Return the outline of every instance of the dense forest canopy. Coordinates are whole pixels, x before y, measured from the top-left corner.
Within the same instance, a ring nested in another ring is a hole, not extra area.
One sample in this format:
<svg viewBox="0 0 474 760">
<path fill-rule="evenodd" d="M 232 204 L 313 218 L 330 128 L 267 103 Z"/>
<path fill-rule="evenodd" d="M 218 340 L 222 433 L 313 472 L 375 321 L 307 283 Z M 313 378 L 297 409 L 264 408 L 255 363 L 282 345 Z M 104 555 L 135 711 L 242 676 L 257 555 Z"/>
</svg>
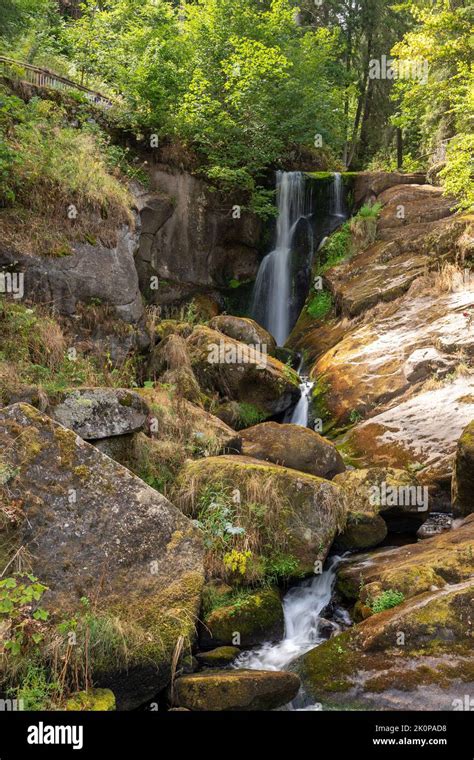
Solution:
<svg viewBox="0 0 474 760">
<path fill-rule="evenodd" d="M 463 208 L 472 205 L 472 116 L 473 110 L 472 7 L 461 0 L 421 0 L 397 3 L 380 0 L 304 0 L 297 4 L 289 0 L 197 0 L 178 3 L 167 0 L 61 0 L 0 0 L 2 50 L 13 58 L 42 65 L 118 98 L 121 123 L 139 133 L 175 139 L 197 154 L 202 169 L 214 182 L 249 189 L 264 212 L 265 194 L 256 192 L 265 170 L 286 158 L 295 147 L 319 159 L 321 167 L 356 169 L 365 168 L 395 169 L 397 165 L 396 137 L 404 142 L 403 169 L 424 169 L 438 161 L 447 190 L 457 195 Z"/>
</svg>

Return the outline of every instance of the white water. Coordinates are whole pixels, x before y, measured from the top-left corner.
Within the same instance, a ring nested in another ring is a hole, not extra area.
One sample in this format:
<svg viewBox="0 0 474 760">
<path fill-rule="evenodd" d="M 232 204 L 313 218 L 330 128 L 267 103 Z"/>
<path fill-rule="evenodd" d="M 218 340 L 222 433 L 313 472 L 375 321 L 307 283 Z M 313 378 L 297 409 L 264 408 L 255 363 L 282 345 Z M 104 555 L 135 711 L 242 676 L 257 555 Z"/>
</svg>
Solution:
<svg viewBox="0 0 474 760">
<path fill-rule="evenodd" d="M 330 201 L 329 214 L 339 217 L 345 217 L 344 208 L 344 201 L 342 175 L 338 172 L 333 172 L 333 181 L 330 190 Z"/>
<path fill-rule="evenodd" d="M 291 415 L 287 422 L 306 427 L 308 426 L 308 421 L 310 401 L 311 391 L 315 383 L 310 381 L 306 378 L 302 378 L 302 381 L 300 385 L 301 394 L 300 398 Z"/>
<path fill-rule="evenodd" d="M 334 557 L 330 559 L 326 571 L 290 589 L 284 598 L 283 603 L 285 626 L 285 636 L 278 644 L 265 643 L 258 649 L 243 652 L 235 663 L 236 667 L 269 670 L 283 670 L 295 658 L 302 655 L 326 639 L 320 634 L 321 614 L 331 601 L 336 578 L 336 569 L 341 557 Z M 347 618 L 343 621 L 349 624 L 351 619 Z"/>
<path fill-rule="evenodd" d="M 279 346 L 283 345 L 291 331 L 289 322 L 291 290 L 291 243 L 296 223 L 306 212 L 304 178 L 301 172 L 278 172 L 277 173 L 277 200 L 278 210 L 276 248 L 264 258 L 260 266 L 255 283 L 251 311 L 253 317 L 272 334 Z"/>
</svg>

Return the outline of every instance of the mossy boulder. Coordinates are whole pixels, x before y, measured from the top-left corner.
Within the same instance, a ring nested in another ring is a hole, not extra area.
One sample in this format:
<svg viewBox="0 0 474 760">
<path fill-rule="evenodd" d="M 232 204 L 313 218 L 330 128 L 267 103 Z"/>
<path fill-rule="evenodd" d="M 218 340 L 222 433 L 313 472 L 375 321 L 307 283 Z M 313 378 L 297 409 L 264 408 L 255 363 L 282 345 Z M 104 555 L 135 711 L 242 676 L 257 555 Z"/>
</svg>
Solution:
<svg viewBox="0 0 474 760">
<path fill-rule="evenodd" d="M 240 648 L 233 646 L 220 646 L 207 652 L 199 652 L 196 656 L 196 658 L 201 665 L 208 667 L 223 667 L 232 663 L 240 654 Z"/>
<path fill-rule="evenodd" d="M 298 425 L 288 424 L 280 424 L 273 422 L 265 422 L 246 429 L 242 433 L 242 453 L 247 456 L 272 462 L 296 470 L 320 477 L 331 479 L 335 475 L 344 471 L 345 467 L 343 460 L 333 443 L 329 442 L 317 433 L 309 429 Z"/>
<path fill-rule="evenodd" d="M 269 354 L 273 355 L 275 353 L 276 345 L 275 341 L 271 334 L 255 321 L 249 318 L 239 317 L 227 315 L 221 315 L 212 319 L 209 323 L 209 327 L 222 333 L 236 340 L 255 347 L 260 346 Z"/>
<path fill-rule="evenodd" d="M 29 570 L 49 588 L 42 600 L 53 624 L 76 617 L 82 619 L 84 597 L 90 600 L 97 640 L 89 640 L 90 657 L 89 671 L 97 687 L 110 688 L 116 696 L 118 709 L 137 707 L 165 687 L 170 680 L 173 655 L 178 640 L 183 637 L 189 648 L 194 635 L 194 622 L 199 612 L 203 575 L 203 550 L 199 533 L 188 519 L 163 496 L 84 440 L 28 405 L 18 404 L 0 411 L 0 447 L 2 451 L 2 468 L 8 472 L 8 492 L 14 496 L 20 512 L 15 522 L 0 529 L 0 558 L 2 567 L 7 565 L 20 547 L 29 559 Z M 69 638 L 64 633 L 64 648 Z"/>
<path fill-rule="evenodd" d="M 186 342 L 193 371 L 201 387 L 206 393 L 217 394 L 223 400 L 237 401 L 253 405 L 264 416 L 268 417 L 285 411 L 299 398 L 300 392 L 298 375 L 294 370 L 263 351 L 261 347 L 255 348 L 209 328 L 204 326 L 197 326 Z"/>
<path fill-rule="evenodd" d="M 246 594 L 243 598 L 239 597 L 225 606 L 219 606 L 204 616 L 200 637 L 201 646 L 206 647 L 218 645 L 237 645 L 243 647 L 252 647 L 267 641 L 279 641 L 284 635 L 284 615 L 279 593 L 272 589 L 263 589 Z"/>
<path fill-rule="evenodd" d="M 300 685 L 300 679 L 293 673 L 274 671 L 242 670 L 225 670 L 193 674 L 176 679 L 174 689 L 174 703 L 193 711 L 238 711 L 273 710 L 291 701 L 297 695 Z"/>
<path fill-rule="evenodd" d="M 83 388 L 68 391 L 59 395 L 48 409 L 50 416 L 65 427 L 73 431 L 86 440 L 93 440 L 133 433 L 142 429 L 145 425 L 149 410 L 143 399 L 133 391 L 123 389 L 101 388 Z"/>
<path fill-rule="evenodd" d="M 90 690 L 74 693 L 66 702 L 64 709 L 67 711 L 114 711 L 116 707 L 115 697 L 112 691 L 108 689 L 88 689 Z"/>
<path fill-rule="evenodd" d="M 428 510 L 428 499 L 423 499 L 426 494 L 418 484 L 415 478 L 406 471 L 393 468 L 374 468 L 349 470 L 335 476 L 334 481 L 346 491 L 348 508 L 346 527 L 337 540 L 339 546 L 346 550 L 370 548 L 378 545 L 386 538 L 388 530 L 387 521 L 393 530 L 399 525 L 404 531 L 416 532 Z"/>
<path fill-rule="evenodd" d="M 212 499 L 209 504 L 205 498 L 211 491 L 232 494 L 232 500 L 226 503 L 226 508 L 232 512 L 232 519 L 241 532 L 242 548 L 249 539 L 258 549 L 252 553 L 249 563 L 272 561 L 275 555 L 290 558 L 293 564 L 288 574 L 295 577 L 314 572 L 314 563 L 325 559 L 336 534 L 344 528 L 346 517 L 346 498 L 344 492 L 330 481 L 273 464 L 242 456 L 211 457 L 186 464 L 177 479 L 175 500 L 187 514 L 205 520 L 207 509 L 214 509 Z M 217 559 L 214 552 L 212 559 Z"/>
<path fill-rule="evenodd" d="M 458 442 L 456 452 L 452 483 L 452 504 L 454 514 L 458 516 L 464 516 L 474 512 L 474 419 L 464 430 Z"/>
<path fill-rule="evenodd" d="M 320 702 L 324 707 L 362 709 L 418 709 L 421 703 L 426 709 L 453 710 L 454 700 L 474 685 L 474 668 L 472 662 L 472 616 L 474 612 L 474 582 L 470 580 L 441 590 L 426 592 L 395 607 L 379 613 L 306 653 L 290 666 L 300 677 L 308 700 Z"/>
<path fill-rule="evenodd" d="M 459 527 L 417 543 L 390 549 L 381 549 L 369 554 L 362 554 L 343 563 L 338 571 L 337 587 L 346 598 L 360 601 L 365 604 L 382 592 L 390 589 L 400 592 L 407 598 L 428 591 L 432 588 L 442 589 L 449 584 L 461 583 L 474 573 L 474 515 L 465 519 Z"/>
</svg>

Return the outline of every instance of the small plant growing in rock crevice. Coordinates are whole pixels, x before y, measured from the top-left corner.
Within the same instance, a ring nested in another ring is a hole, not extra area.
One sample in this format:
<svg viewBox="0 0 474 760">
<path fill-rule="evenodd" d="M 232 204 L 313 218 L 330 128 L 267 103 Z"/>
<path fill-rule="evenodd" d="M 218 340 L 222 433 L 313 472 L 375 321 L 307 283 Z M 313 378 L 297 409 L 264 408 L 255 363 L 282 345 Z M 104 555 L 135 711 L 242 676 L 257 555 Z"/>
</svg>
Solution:
<svg viewBox="0 0 474 760">
<path fill-rule="evenodd" d="M 392 589 L 386 589 L 374 598 L 370 600 L 368 605 L 374 613 L 379 613 L 397 606 L 406 600 L 402 592 Z"/>
</svg>

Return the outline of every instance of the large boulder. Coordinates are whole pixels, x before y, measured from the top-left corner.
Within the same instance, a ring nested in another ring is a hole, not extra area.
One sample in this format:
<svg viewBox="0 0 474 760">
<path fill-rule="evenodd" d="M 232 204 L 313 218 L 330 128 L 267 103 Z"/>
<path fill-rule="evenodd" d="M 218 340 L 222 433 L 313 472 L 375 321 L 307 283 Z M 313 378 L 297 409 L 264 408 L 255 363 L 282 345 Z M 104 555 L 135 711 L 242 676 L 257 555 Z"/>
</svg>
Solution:
<svg viewBox="0 0 474 760">
<path fill-rule="evenodd" d="M 94 625 L 90 630 L 88 667 L 96 686 L 113 689 L 119 710 L 137 707 L 165 687 L 170 680 L 173 656 L 178 640 L 189 646 L 194 634 L 194 622 L 199 611 L 203 572 L 201 539 L 190 521 L 163 496 L 69 430 L 25 404 L 17 404 L 0 411 L 0 444 L 2 452 L 2 481 L 0 565 L 6 568 L 21 547 L 22 556 L 28 557 L 28 568 L 48 589 L 41 602 L 50 613 L 58 656 L 68 648 L 68 635 L 64 633 L 64 643 L 58 639 L 57 624 L 76 617 L 81 620 L 82 598 L 89 600 Z M 17 515 L 14 523 L 5 520 L 2 511 L 8 499 L 15 501 Z"/>
<path fill-rule="evenodd" d="M 457 445 L 452 483 L 452 502 L 454 514 L 458 516 L 464 516 L 474 512 L 474 420 L 467 425 L 463 431 Z"/>
<path fill-rule="evenodd" d="M 300 394 L 298 375 L 294 370 L 267 354 L 263 347 L 255 348 L 203 326 L 198 326 L 186 341 L 193 371 L 203 389 L 209 393 L 217 393 L 221 398 L 242 403 L 250 404 L 264 416 L 268 417 L 283 412 L 297 400 Z"/>
<path fill-rule="evenodd" d="M 367 620 L 313 649 L 294 662 L 290 668 L 300 676 L 307 699 L 333 709 L 447 710 L 460 709 L 465 693 L 471 693 L 474 686 L 474 672 L 472 666 L 472 619 L 474 612 L 474 583 L 471 579 L 441 590 L 428 591 L 401 604 L 374 615 Z"/>
<path fill-rule="evenodd" d="M 228 604 L 223 603 L 221 598 L 219 606 L 204 616 L 200 636 L 200 642 L 203 647 L 238 644 L 243 647 L 252 647 L 267 641 L 278 641 L 283 638 L 284 630 L 284 618 L 282 606 L 278 592 L 269 588 L 254 591 L 243 598 L 237 597 L 233 602 L 231 597 Z"/>
<path fill-rule="evenodd" d="M 205 523 L 208 511 L 216 510 L 216 501 L 210 498 L 210 494 L 216 493 L 218 506 L 226 511 L 226 520 L 240 531 L 236 535 L 237 548 L 241 549 L 238 540 L 240 534 L 243 552 L 246 547 L 247 535 L 255 548 L 249 561 L 250 581 L 257 566 L 278 566 L 278 559 L 283 556 L 291 567 L 287 575 L 296 576 L 313 572 L 316 560 L 323 562 L 336 535 L 345 526 L 346 512 L 346 498 L 344 492 L 330 481 L 273 464 L 242 456 L 222 456 L 203 459 L 188 463 L 180 472 L 177 483 L 176 500 L 185 512 Z M 215 566 L 219 557 L 212 548 L 210 552 L 209 573 Z M 212 545 L 213 538 L 210 534 L 209 540 Z"/>
<path fill-rule="evenodd" d="M 137 393 L 124 389 L 102 388 L 83 388 L 68 391 L 61 394 L 51 406 L 50 413 L 53 418 L 62 425 L 72 430 L 85 440 L 94 440 L 134 433 L 144 428 L 149 412 L 147 404 Z"/>
<path fill-rule="evenodd" d="M 188 675 L 177 679 L 174 686 L 174 703 L 193 711 L 238 711 L 273 710 L 291 701 L 297 695 L 300 685 L 300 679 L 293 673 L 274 671 L 244 670 L 224 670 Z"/>
<path fill-rule="evenodd" d="M 317 476 L 330 479 L 335 475 L 344 471 L 345 467 L 343 460 L 333 443 L 329 442 L 317 433 L 309 429 L 298 425 L 288 424 L 280 424 L 273 422 L 265 422 L 242 431 L 242 453 L 247 456 L 268 461 Z"/>
<path fill-rule="evenodd" d="M 387 522 L 392 530 L 415 533 L 426 516 L 429 506 L 428 491 L 417 484 L 417 480 L 406 471 L 392 468 L 374 468 L 350 470 L 335 476 L 334 481 L 346 491 L 348 507 L 347 523 L 343 532 L 337 539 L 338 545 L 345 549 L 363 549 L 375 546 L 384 540 L 388 531 Z"/>
<path fill-rule="evenodd" d="M 255 347 L 258 346 L 265 347 L 268 354 L 273 354 L 276 348 L 276 344 L 274 339 L 269 332 L 252 319 L 227 315 L 221 315 L 212 319 L 209 323 L 209 327 L 222 333 L 236 340 Z"/>
<path fill-rule="evenodd" d="M 340 592 L 349 599 L 358 600 L 364 605 L 384 591 L 395 591 L 403 594 L 406 598 L 428 591 L 434 587 L 442 589 L 451 584 L 461 583 L 474 574 L 474 557 L 472 549 L 474 541 L 474 514 L 465 519 L 459 527 L 416 543 L 394 548 L 378 550 L 370 554 L 359 555 L 343 563 L 338 571 L 337 586 Z"/>
</svg>

